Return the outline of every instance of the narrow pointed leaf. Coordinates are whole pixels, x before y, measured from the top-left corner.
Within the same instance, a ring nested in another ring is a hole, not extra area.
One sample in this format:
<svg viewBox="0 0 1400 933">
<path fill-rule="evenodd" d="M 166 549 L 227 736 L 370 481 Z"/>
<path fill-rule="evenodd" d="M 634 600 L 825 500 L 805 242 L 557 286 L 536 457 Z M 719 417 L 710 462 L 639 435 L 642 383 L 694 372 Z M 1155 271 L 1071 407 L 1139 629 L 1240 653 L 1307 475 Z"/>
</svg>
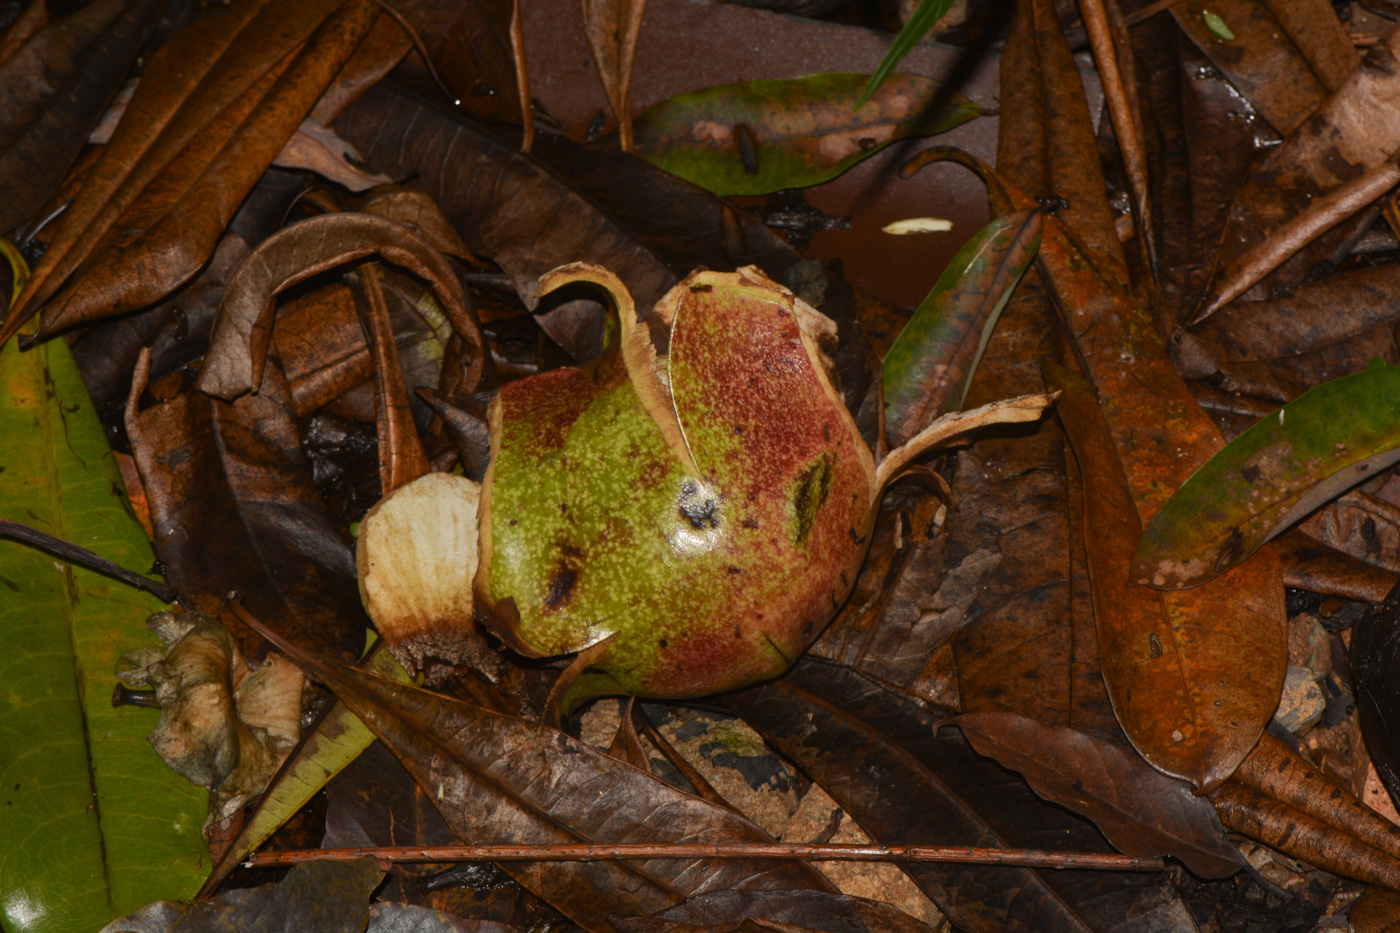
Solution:
<svg viewBox="0 0 1400 933">
<path fill-rule="evenodd" d="M 137 0 L 126 5 L 109 29 L 83 58 L 76 70 L 54 94 L 45 107 L 0 156 L 0 230 L 9 231 L 41 209 L 87 141 L 88 134 L 122 84 L 122 80 L 149 37 L 162 4 L 157 0 Z"/>
<path fill-rule="evenodd" d="M 897 447 L 941 414 L 962 406 L 978 364 L 1003 308 L 1035 255 L 1040 239 L 1041 223 L 1039 211 L 1021 211 L 993 221 L 972 237 L 953 259 L 888 352 L 883 363 L 886 424 L 891 447 Z"/>
<path fill-rule="evenodd" d="M 955 0 L 922 0 L 913 15 L 909 17 L 870 77 L 856 104 L 857 109 L 863 107 L 886 81 L 900 63 L 933 29 L 936 24 L 953 6 Z"/>
<path fill-rule="evenodd" d="M 306 733 L 263 795 L 253 806 L 242 829 L 215 866 L 202 888 L 203 893 L 212 892 L 223 879 L 320 791 L 336 775 L 357 758 L 374 740 L 374 733 L 344 704 L 337 701 L 312 731 Z M 365 670 L 402 683 L 408 682 L 408 675 L 390 652 L 380 645 L 364 662 Z"/>
<path fill-rule="evenodd" d="M 14 542 L 0 541 L 0 657 L 5 658 L 6 684 L 0 703 L 0 923 L 11 932 L 95 930 L 110 918 L 156 899 L 192 896 L 210 863 L 200 832 L 207 806 L 206 794 L 165 766 L 145 738 L 157 721 L 151 710 L 110 705 L 116 662 L 125 651 L 155 644 L 143 621 L 164 606 L 157 599 L 104 576 L 57 562 L 49 555 Z M 123 496 L 121 476 L 65 343 L 57 342 L 23 355 L 13 344 L 0 351 L 0 514 L 83 545 L 128 568 L 144 570 L 154 561 L 148 541 Z"/>
<path fill-rule="evenodd" d="M 122 243 L 94 258 L 85 272 L 45 308 L 41 334 L 46 336 L 67 326 L 141 307 L 162 298 L 194 276 L 212 254 L 232 215 L 292 136 L 369 29 L 379 8 L 370 0 L 350 0 L 322 24 L 251 113 L 165 213 L 131 241 Z"/>
<path fill-rule="evenodd" d="M 1189 785 L 1151 770 L 1132 750 L 1066 727 L 1042 724 L 1014 713 L 964 713 L 955 721 L 976 751 L 1021 774 L 1039 795 L 1091 819 L 1120 852 L 1144 857 L 1169 855 L 1178 858 L 1202 878 L 1228 877 L 1245 866 L 1239 851 L 1225 840 L 1220 822 L 1208 801 L 1191 793 Z"/>
<path fill-rule="evenodd" d="M 1209 460 L 1172 495 L 1146 526 L 1133 559 L 1133 580 L 1161 588 L 1194 586 L 1227 571 L 1254 553 L 1260 546 L 1346 490 L 1400 461 L 1400 366 L 1374 368 L 1321 385 L 1256 423 Z"/>
<path fill-rule="evenodd" d="M 327 17 L 338 0 L 324 0 L 269 7 L 266 0 L 236 0 L 213 15 L 199 18 L 183 28 L 147 62 L 142 79 L 113 135 L 70 206 L 60 218 L 48 249 L 36 267 L 30 288 L 7 317 L 2 337 L 10 334 L 77 269 L 148 186 L 194 140 L 208 137 L 210 123 L 232 103 L 240 100 Z"/>
<path fill-rule="evenodd" d="M 636 151 L 654 164 L 721 195 L 754 195 L 824 183 L 899 138 L 942 133 L 980 114 L 980 108 L 959 95 L 944 95 L 936 82 L 920 76 L 898 75 L 886 82 L 858 114 L 854 108 L 866 76 L 852 73 L 826 73 L 788 79 L 749 81 L 675 96 L 648 109 L 635 120 Z M 939 99 L 948 103 L 932 114 L 928 107 Z"/>
<path fill-rule="evenodd" d="M 262 634 L 331 687 L 400 758 L 459 837 L 473 842 L 592 842 L 767 841 L 769 837 L 744 817 L 688 794 L 549 727 L 491 711 L 421 689 L 384 680 L 345 665 L 321 662 L 263 629 Z M 611 916 L 649 914 L 678 904 L 693 894 L 731 888 L 787 888 L 832 891 L 829 881 L 808 864 L 786 861 L 660 859 L 634 862 L 511 863 L 507 869 L 519 882 L 589 929 L 612 930 Z"/>
</svg>

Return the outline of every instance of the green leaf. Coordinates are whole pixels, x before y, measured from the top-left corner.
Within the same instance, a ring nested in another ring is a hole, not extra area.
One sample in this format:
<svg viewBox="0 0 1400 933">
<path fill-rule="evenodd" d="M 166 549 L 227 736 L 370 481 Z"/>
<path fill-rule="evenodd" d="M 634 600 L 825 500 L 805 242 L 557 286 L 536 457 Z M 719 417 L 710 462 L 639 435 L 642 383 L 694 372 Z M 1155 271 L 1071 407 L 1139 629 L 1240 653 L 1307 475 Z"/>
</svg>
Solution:
<svg viewBox="0 0 1400 933">
<path fill-rule="evenodd" d="M 823 73 L 788 79 L 748 81 L 675 96 L 648 109 L 634 123 L 637 153 L 660 167 L 720 195 L 754 195 L 824 183 L 897 139 L 944 132 L 980 114 L 980 108 L 959 95 L 940 95 L 938 82 L 915 75 L 895 75 L 873 96 L 871 106 L 858 115 L 854 107 L 866 76 L 852 73 Z M 936 98 L 948 101 L 937 113 L 929 111 Z"/>
<path fill-rule="evenodd" d="M 312 798 L 336 775 L 351 763 L 375 740 L 375 736 L 345 704 L 337 701 L 310 734 L 306 734 L 256 804 L 239 834 L 211 873 L 204 887 L 204 893 L 208 893 Z M 412 678 L 380 641 L 378 650 L 372 650 L 362 664 L 364 670 L 401 683 L 412 683 Z"/>
<path fill-rule="evenodd" d="M 918 8 L 900 31 L 875 69 L 856 104 L 856 109 L 863 107 L 899 64 L 917 44 L 921 42 L 953 5 L 954 0 L 922 0 Z"/>
<path fill-rule="evenodd" d="M 956 254 L 891 347 L 883 363 L 885 414 L 891 447 L 898 446 L 940 415 L 961 407 L 973 375 L 1002 309 L 1038 250 L 1041 234 L 1041 212 L 1027 209 L 993 221 L 973 236 Z"/>
<path fill-rule="evenodd" d="M 1213 456 L 1170 497 L 1147 525 L 1133 560 L 1133 580 L 1160 588 L 1179 588 L 1203 583 L 1243 561 L 1260 546 L 1339 494 L 1400 460 L 1400 366 L 1374 368 L 1322 384 L 1262 419 Z"/>
<path fill-rule="evenodd" d="M 110 705 L 118 659 L 126 650 L 159 644 L 143 624 L 149 614 L 166 607 L 152 596 L 16 543 L 0 540 L 0 825 L 0 926 L 9 933 L 86 933 L 149 901 L 192 896 L 211 863 L 200 831 L 207 812 L 207 794 L 165 766 L 145 738 L 158 719 L 153 709 Z M 130 569 L 145 570 L 155 561 L 151 548 L 125 499 L 119 471 L 66 344 L 59 339 L 21 354 L 14 341 L 0 351 L 0 515 L 84 546 Z"/>
</svg>

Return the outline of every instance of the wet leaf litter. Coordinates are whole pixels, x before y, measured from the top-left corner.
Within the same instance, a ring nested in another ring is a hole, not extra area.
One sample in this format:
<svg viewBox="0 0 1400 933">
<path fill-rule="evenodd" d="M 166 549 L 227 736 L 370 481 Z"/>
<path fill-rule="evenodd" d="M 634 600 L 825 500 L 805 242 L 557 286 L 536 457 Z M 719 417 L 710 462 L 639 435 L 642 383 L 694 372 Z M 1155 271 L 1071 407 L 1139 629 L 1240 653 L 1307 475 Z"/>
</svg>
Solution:
<svg viewBox="0 0 1400 933">
<path fill-rule="evenodd" d="M 0 59 L 0 182 L 7 191 L 1 362 L 11 429 L 0 452 L 7 660 L 16 674 L 0 708 L 5 807 L 78 829 L 61 833 L 1 820 L 0 922 L 14 930 L 238 928 L 261 922 L 322 929 L 1149 930 L 1386 928 L 1400 877 L 1392 738 L 1391 589 L 1400 579 L 1400 498 L 1387 397 L 1396 362 L 1393 32 L 1375 4 L 1273 3 L 894 4 L 397 2 L 37 3 L 5 9 Z M 981 853 L 977 864 L 820 858 L 907 856 L 922 846 Z M 102 575 L 102 561 L 164 579 L 143 593 Z"/>
</svg>

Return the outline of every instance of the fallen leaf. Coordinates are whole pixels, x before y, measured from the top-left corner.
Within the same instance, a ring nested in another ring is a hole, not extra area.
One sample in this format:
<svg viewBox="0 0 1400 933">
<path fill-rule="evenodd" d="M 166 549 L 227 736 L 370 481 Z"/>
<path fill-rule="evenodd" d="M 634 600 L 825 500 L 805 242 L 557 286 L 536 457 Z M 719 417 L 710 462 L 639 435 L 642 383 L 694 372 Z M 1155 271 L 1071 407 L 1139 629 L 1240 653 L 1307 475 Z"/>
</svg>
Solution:
<svg viewBox="0 0 1400 933">
<path fill-rule="evenodd" d="M 332 214 L 301 221 L 269 237 L 239 269 L 226 289 L 207 357 L 196 384 L 198 390 L 229 399 L 260 389 L 273 329 L 273 298 L 280 291 L 321 272 L 369 255 L 377 255 L 404 267 L 430 282 L 456 332 L 474 347 L 467 392 L 475 388 L 483 363 L 480 331 L 467 309 L 464 294 L 446 259 L 406 225 L 365 214 Z"/>
<path fill-rule="evenodd" d="M 1125 748 L 1071 729 L 1041 723 L 1010 713 L 964 713 L 954 720 L 976 751 L 1021 774 L 1039 795 L 1092 820 L 1119 851 L 1140 857 L 1172 855 L 1201 877 L 1222 878 L 1238 872 L 1246 862 L 1227 840 L 1210 802 L 1193 794 L 1188 785 L 1152 770 L 1137 755 Z"/>
<path fill-rule="evenodd" d="M 1217 271 L 1226 268 L 1318 198 L 1364 171 L 1379 165 L 1400 148 L 1400 125 L 1390 117 L 1400 109 L 1400 80 L 1391 66 L 1400 43 L 1400 30 L 1392 28 L 1368 53 L 1361 66 L 1317 109 L 1315 115 L 1295 128 L 1281 146 L 1275 147 L 1233 199 L 1216 264 Z M 1269 291 L 1301 283 L 1316 262 L 1331 257 L 1361 231 L 1356 225 L 1342 224 L 1287 263 L 1263 283 Z M 1369 217 L 1358 218 L 1369 226 Z"/>
<path fill-rule="evenodd" d="M 195 275 L 211 254 L 234 212 L 313 107 L 316 100 L 370 28 L 377 8 L 371 0 L 350 0 L 327 19 L 266 92 L 263 98 L 203 167 L 165 213 L 132 240 L 113 247 L 90 261 L 82 275 L 46 304 L 40 335 L 45 336 L 73 324 L 140 307 L 160 299 Z"/>
<path fill-rule="evenodd" d="M 122 0 L 103 0 L 74 15 L 74 19 L 92 19 L 95 14 L 107 20 L 103 34 L 71 62 L 71 72 L 58 82 L 48 83 L 55 75 L 28 75 L 16 81 L 0 72 L 0 86 L 50 91 L 41 111 L 20 116 L 7 106 L 1 120 L 27 117 L 25 129 L 12 133 L 0 157 L 0 230 L 10 231 L 33 216 L 58 186 L 151 33 L 160 5 L 156 0 L 127 3 Z M 67 21 L 60 21 L 47 28 L 63 33 Z M 23 49 L 10 62 L 22 63 L 26 53 Z M 42 43 L 46 32 L 39 32 L 30 43 Z M 6 127 L 0 125 L 0 138 L 4 137 Z"/>
<path fill-rule="evenodd" d="M 544 725 L 528 722 L 415 688 L 369 676 L 345 665 L 319 661 L 264 630 L 277 646 L 326 681 L 399 757 L 460 839 L 517 842 L 758 841 L 770 838 L 745 818 L 687 794 Z M 802 862 L 726 860 L 660 860 L 640 862 L 509 863 L 507 871 L 526 887 L 591 929 L 612 929 L 610 915 L 647 915 L 683 902 L 688 895 L 732 888 L 832 890 L 827 880 Z"/>
<path fill-rule="evenodd" d="M 475 254 L 495 262 L 510 276 L 512 285 L 527 309 L 534 311 L 540 306 L 535 284 L 547 271 L 567 262 L 584 261 L 604 266 L 620 277 L 643 310 L 649 309 L 678 279 L 662 260 L 564 181 L 509 144 L 452 114 L 411 96 L 381 86 L 370 90 L 341 116 L 336 129 L 362 152 L 369 166 L 397 178 L 418 173 L 417 185 L 429 192 Z M 540 325 L 578 360 L 586 360 L 601 349 L 603 308 L 595 302 L 590 332 L 573 340 L 544 314 Z"/>
<path fill-rule="evenodd" d="M 1202 787 L 1213 787 L 1226 778 L 1250 750 L 1277 704 L 1287 657 L 1280 624 L 1273 634 L 1240 629 L 1248 617 L 1241 614 L 1233 630 L 1221 625 L 1217 615 L 1214 627 L 1202 628 L 1192 619 L 1213 603 L 1190 598 L 1200 590 L 1160 593 L 1130 585 L 1130 560 L 1142 529 L 1129 484 L 1134 468 L 1123 460 L 1099 401 L 1083 378 L 1058 368 L 1047 368 L 1047 381 L 1063 391 L 1059 412 L 1083 475 L 1086 550 L 1093 591 L 1100 664 L 1117 717 L 1132 744 L 1154 768 Z"/>
<path fill-rule="evenodd" d="M 886 428 L 891 446 L 899 446 L 939 415 L 960 408 L 1001 312 L 1039 246 L 1040 214 L 1031 210 L 997 219 L 973 236 L 954 258 L 885 356 L 883 367 Z"/>
<path fill-rule="evenodd" d="M 313 862 L 296 865 L 280 883 L 230 891 L 210 899 L 191 903 L 167 900 L 153 903 L 104 927 L 100 933 L 208 933 L 239 930 L 315 930 L 319 933 L 363 933 L 370 917 L 369 898 L 385 874 L 370 860 L 351 862 Z"/>
<path fill-rule="evenodd" d="M 207 809 L 206 794 L 166 768 L 145 739 L 156 718 L 150 711 L 110 705 L 116 662 L 124 651 L 153 643 L 143 620 L 164 606 L 150 595 L 16 543 L 0 540 L 0 616 L 0 649 L 10 661 L 9 688 L 0 702 L 0 784 L 6 817 L 0 824 L 0 910 L 5 927 L 19 933 L 93 929 L 117 914 L 159 898 L 191 896 L 208 868 L 208 852 L 199 831 Z M 34 524 L 55 535 L 87 546 L 124 567 L 145 570 L 153 561 L 150 545 L 123 497 L 121 476 L 65 345 L 61 341 L 23 354 L 12 344 L 0 350 L 1 470 L 0 515 Z"/>
<path fill-rule="evenodd" d="M 645 7 L 645 0 L 582 0 L 585 28 L 595 66 L 618 122 L 620 147 L 630 153 L 634 148 L 630 89 L 632 65 Z"/>
<path fill-rule="evenodd" d="M 1040 800 L 1018 779 L 976 755 L 957 735 L 939 731 L 948 721 L 945 712 L 909 698 L 847 668 L 809 659 L 798 664 L 781 680 L 733 696 L 727 704 L 817 782 L 879 843 L 896 844 L 915 841 L 986 846 L 1030 845 L 1091 850 L 1103 847 L 1102 837 L 1087 823 Z M 1110 873 L 1042 872 L 1028 869 L 920 863 L 902 866 L 958 928 L 974 933 L 1012 929 L 1059 931 L 1101 929 L 1120 923 L 1136 907 L 1160 899 L 1170 929 L 1183 922 L 1185 908 L 1151 876 Z M 893 786 L 916 790 L 896 795 L 887 792 Z"/>
<path fill-rule="evenodd" d="M 936 81 L 913 75 L 898 75 L 884 83 L 860 112 L 853 110 L 867 76 L 847 73 L 810 75 L 800 78 L 744 82 L 678 95 L 648 109 L 635 120 L 637 152 L 660 167 L 721 195 L 755 195 L 825 182 L 899 138 L 942 133 L 978 115 L 981 109 L 957 95 L 944 97 Z M 930 114 L 927 107 L 937 100 L 948 100 L 943 109 Z"/>
<path fill-rule="evenodd" d="M 1162 506 L 1147 525 L 1133 557 L 1132 580 L 1161 588 L 1192 586 L 1211 579 L 1244 561 L 1260 546 L 1348 489 L 1400 461 L 1400 439 L 1393 436 L 1396 412 L 1400 412 L 1400 369 L 1387 365 L 1323 384 L 1258 422 L 1199 468 Z"/>
<path fill-rule="evenodd" d="M 261 394 L 226 403 L 197 392 L 179 395 L 140 411 L 136 404 L 146 386 L 145 363 L 140 363 L 127 408 L 126 427 L 151 506 L 157 554 L 188 606 L 223 620 L 247 657 L 260 661 L 263 651 L 226 609 L 227 595 L 236 591 L 253 610 L 303 643 L 348 659 L 359 655 L 368 623 L 357 593 L 352 545 L 330 516 L 314 486 L 309 463 L 287 409 L 287 390 L 279 374 L 265 381 Z"/>
<path fill-rule="evenodd" d="M 268 6 L 265 0 L 243 0 L 230 4 L 220 15 L 197 18 L 150 58 L 125 117 L 67 211 L 60 218 L 48 250 L 37 265 L 27 293 L 10 310 L 0 335 L 9 338 L 43 301 L 47 301 L 91 253 L 148 186 L 194 139 L 207 137 L 209 124 L 248 93 L 325 19 L 338 0 L 317 0 L 281 8 Z"/>
<path fill-rule="evenodd" d="M 1184 0 L 1169 9 L 1181 29 L 1254 105 L 1268 122 L 1283 135 L 1298 127 L 1324 101 L 1327 92 L 1265 3 L 1246 0 Z"/>
</svg>

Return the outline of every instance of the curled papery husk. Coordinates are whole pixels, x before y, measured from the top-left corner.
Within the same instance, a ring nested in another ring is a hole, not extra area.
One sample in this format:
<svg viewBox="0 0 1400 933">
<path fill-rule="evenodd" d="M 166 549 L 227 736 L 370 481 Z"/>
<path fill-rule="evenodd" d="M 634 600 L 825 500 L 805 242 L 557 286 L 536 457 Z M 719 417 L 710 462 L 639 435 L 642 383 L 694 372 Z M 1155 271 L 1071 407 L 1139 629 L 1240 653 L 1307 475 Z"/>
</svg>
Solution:
<svg viewBox="0 0 1400 933">
<path fill-rule="evenodd" d="M 430 473 L 396 490 L 373 507 L 361 523 L 357 547 L 357 565 L 361 596 L 366 610 L 398 659 L 411 671 L 420 670 L 428 658 L 463 664 L 474 656 L 472 582 L 478 567 L 478 509 L 481 487 L 467 478 L 445 473 Z"/>
<path fill-rule="evenodd" d="M 209 788 L 213 795 L 208 827 L 231 816 L 265 788 L 299 738 L 303 677 L 300 669 L 279 655 L 271 655 L 256 669 L 249 669 L 222 624 L 206 614 L 162 612 L 152 616 L 146 624 L 170 646 L 164 654 L 149 648 L 127 654 L 123 660 L 132 667 L 118 674 L 129 686 L 152 686 L 161 708 L 160 719 L 148 739 L 171 768 L 195 784 Z"/>
</svg>

